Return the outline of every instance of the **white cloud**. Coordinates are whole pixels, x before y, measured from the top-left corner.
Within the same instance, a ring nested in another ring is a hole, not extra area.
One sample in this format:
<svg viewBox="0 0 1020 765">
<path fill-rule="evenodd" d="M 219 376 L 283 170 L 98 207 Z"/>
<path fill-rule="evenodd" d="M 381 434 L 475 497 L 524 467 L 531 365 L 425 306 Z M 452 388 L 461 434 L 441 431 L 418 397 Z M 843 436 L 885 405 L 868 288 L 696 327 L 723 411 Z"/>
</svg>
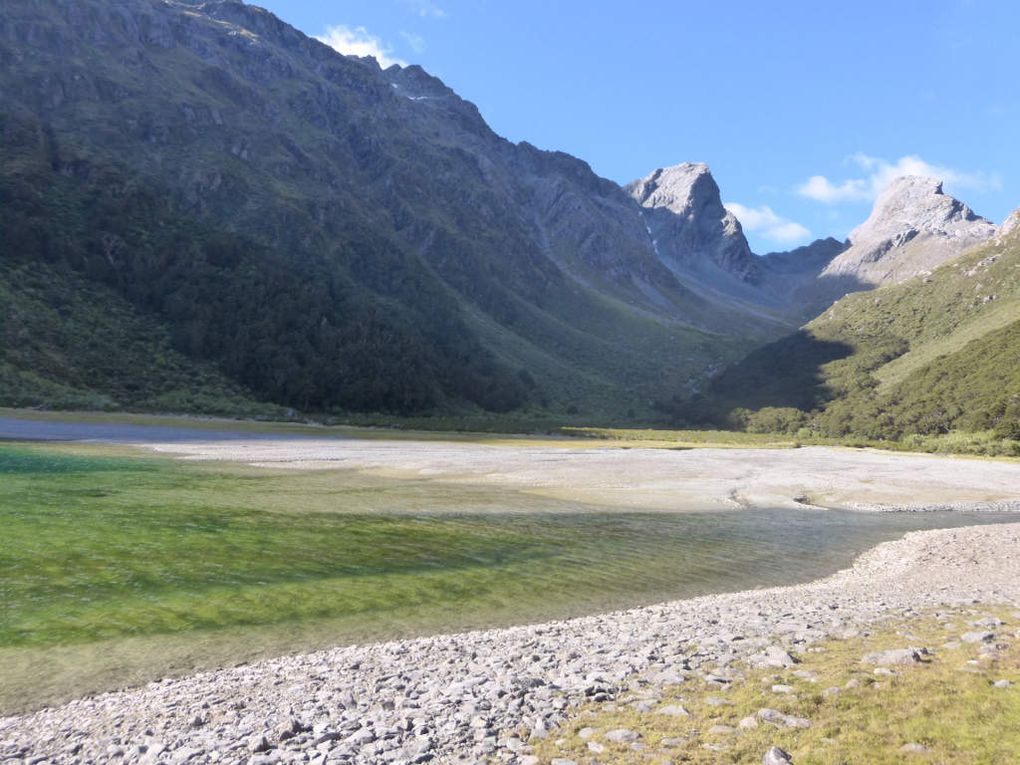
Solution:
<svg viewBox="0 0 1020 765">
<path fill-rule="evenodd" d="M 341 54 L 361 57 L 370 56 L 375 58 L 381 67 L 386 68 L 394 64 L 402 66 L 408 65 L 402 60 L 391 56 L 390 48 L 377 37 L 369 33 L 364 26 L 350 27 L 343 25 L 328 26 L 325 35 L 315 37 Z"/>
<path fill-rule="evenodd" d="M 872 192 L 868 182 L 862 179 L 852 179 L 836 185 L 823 175 L 815 175 L 798 187 L 797 191 L 801 195 L 814 200 L 830 204 L 845 201 L 858 201 L 873 199 Z"/>
<path fill-rule="evenodd" d="M 995 190 L 1001 187 L 1001 180 L 998 176 L 965 172 L 929 163 L 917 155 L 907 155 L 893 162 L 858 152 L 847 159 L 848 163 L 856 165 L 864 176 L 834 182 L 822 175 L 812 176 L 797 188 L 799 195 L 827 204 L 874 201 L 894 179 L 905 176 L 919 176 L 936 178 L 944 182 L 948 190 L 957 189 Z"/>
<path fill-rule="evenodd" d="M 404 0 L 404 4 L 415 13 L 422 18 L 430 18 L 441 19 L 446 17 L 446 11 L 432 0 Z"/>
<path fill-rule="evenodd" d="M 423 53 L 426 48 L 426 43 L 423 37 L 419 35 L 405 31 L 401 31 L 400 34 L 402 36 L 414 53 L 419 54 Z"/>
<path fill-rule="evenodd" d="M 737 217 L 743 227 L 749 231 L 760 234 L 764 238 L 782 244 L 790 244 L 806 240 L 811 236 L 810 230 L 801 224 L 782 217 L 777 214 L 767 204 L 757 208 L 748 207 L 738 203 L 726 203 L 724 207 Z"/>
</svg>

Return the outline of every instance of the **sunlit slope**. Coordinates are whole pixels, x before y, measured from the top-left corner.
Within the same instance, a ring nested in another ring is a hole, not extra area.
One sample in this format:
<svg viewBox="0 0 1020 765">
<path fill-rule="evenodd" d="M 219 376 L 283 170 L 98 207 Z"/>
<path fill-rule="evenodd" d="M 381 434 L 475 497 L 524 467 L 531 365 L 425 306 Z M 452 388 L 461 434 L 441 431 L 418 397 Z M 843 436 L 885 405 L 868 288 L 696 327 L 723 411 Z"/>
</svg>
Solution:
<svg viewBox="0 0 1020 765">
<path fill-rule="evenodd" d="M 796 429 L 805 425 L 826 435 L 855 435 L 872 438 L 901 438 L 912 434 L 933 435 L 955 430 L 974 431 L 995 430 L 1002 436 L 1017 435 L 1020 403 L 1020 237 L 1015 231 L 905 283 L 845 297 L 800 332 L 757 351 L 717 379 L 706 399 L 686 404 L 685 414 L 728 417 L 761 429 Z"/>
</svg>

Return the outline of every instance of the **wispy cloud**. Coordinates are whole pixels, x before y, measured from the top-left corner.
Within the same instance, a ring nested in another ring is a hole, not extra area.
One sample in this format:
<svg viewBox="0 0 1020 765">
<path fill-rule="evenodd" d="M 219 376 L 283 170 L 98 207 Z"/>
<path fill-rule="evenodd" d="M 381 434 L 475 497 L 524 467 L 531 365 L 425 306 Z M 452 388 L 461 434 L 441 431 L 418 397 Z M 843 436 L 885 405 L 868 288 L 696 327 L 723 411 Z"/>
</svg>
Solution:
<svg viewBox="0 0 1020 765">
<path fill-rule="evenodd" d="M 441 19 L 446 17 L 446 11 L 432 0 L 403 0 L 404 5 L 421 18 L 428 18 Z"/>
<path fill-rule="evenodd" d="M 419 54 L 423 53 L 426 49 L 426 42 L 422 36 L 406 31 L 401 31 L 400 34 L 414 53 Z"/>
<path fill-rule="evenodd" d="M 406 66 L 406 62 L 391 55 L 391 49 L 379 38 L 369 33 L 365 26 L 351 27 L 343 25 L 335 25 L 327 28 L 326 33 L 315 38 L 343 54 L 362 57 L 369 56 L 374 57 L 383 69 L 395 64 Z"/>
<path fill-rule="evenodd" d="M 726 203 L 724 207 L 737 217 L 743 227 L 747 230 L 758 234 L 764 238 L 780 244 L 791 244 L 807 240 L 811 235 L 811 231 L 806 227 L 794 221 L 782 217 L 775 213 L 770 206 L 766 205 L 755 208 L 736 203 Z"/>
<path fill-rule="evenodd" d="M 813 176 L 796 188 L 799 195 L 827 204 L 836 204 L 846 202 L 870 202 L 875 200 L 894 179 L 904 176 L 919 176 L 936 178 L 944 182 L 948 189 L 964 189 L 993 190 L 1001 188 L 1001 180 L 998 176 L 981 173 L 966 172 L 930 163 L 916 155 L 908 155 L 900 158 L 894 162 L 862 153 L 857 153 L 848 158 L 847 162 L 858 167 L 859 176 L 835 182 L 822 175 Z"/>
</svg>

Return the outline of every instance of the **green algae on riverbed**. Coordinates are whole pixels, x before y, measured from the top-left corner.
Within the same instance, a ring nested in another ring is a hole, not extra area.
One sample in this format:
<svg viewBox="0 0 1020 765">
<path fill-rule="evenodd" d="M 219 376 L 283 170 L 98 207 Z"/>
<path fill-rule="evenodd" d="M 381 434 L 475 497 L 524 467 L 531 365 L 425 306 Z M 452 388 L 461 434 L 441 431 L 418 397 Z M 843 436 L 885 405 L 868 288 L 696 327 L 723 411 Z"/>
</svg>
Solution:
<svg viewBox="0 0 1020 765">
<path fill-rule="evenodd" d="M 189 666 L 211 666 L 242 658 L 339 643 L 542 620 L 643 604 L 665 599 L 809 580 L 843 567 L 860 551 L 913 529 L 1005 520 L 1008 516 L 954 514 L 866 515 L 805 510 L 699 513 L 624 513 L 488 486 L 368 477 L 349 471 L 284 471 L 143 457 L 124 447 L 0 445 L 0 670 L 9 688 L 33 685 L 25 667 L 45 666 L 46 651 L 85 658 L 94 647 L 125 648 L 121 662 L 131 680 Z M 106 669 L 101 686 L 117 680 L 116 662 Z M 182 642 L 190 636 L 201 650 L 189 651 Z"/>
</svg>

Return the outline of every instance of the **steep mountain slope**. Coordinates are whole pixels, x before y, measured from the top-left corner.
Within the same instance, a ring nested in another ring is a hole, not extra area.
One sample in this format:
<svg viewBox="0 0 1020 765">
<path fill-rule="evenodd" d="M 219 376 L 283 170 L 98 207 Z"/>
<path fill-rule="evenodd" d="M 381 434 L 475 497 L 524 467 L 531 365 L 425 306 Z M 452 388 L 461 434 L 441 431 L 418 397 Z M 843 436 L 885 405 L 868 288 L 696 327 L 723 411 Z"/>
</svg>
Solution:
<svg viewBox="0 0 1020 765">
<path fill-rule="evenodd" d="M 174 351 L 165 328 L 136 314 L 128 303 L 111 291 L 41 264 L 17 265 L 0 263 L 0 387 L 5 405 L 29 407 L 44 405 L 75 409 L 103 409 L 144 406 L 166 410 L 214 413 L 283 414 L 273 408 L 255 403 L 248 392 L 224 378 L 212 365 L 195 362 Z"/>
<path fill-rule="evenodd" d="M 790 430 L 805 426 L 826 435 L 889 438 L 946 433 L 952 430 L 976 431 L 989 430 L 1014 438 L 1020 435 L 1020 276 L 1020 230 L 1005 225 L 993 240 L 934 268 L 931 273 L 869 292 L 846 296 L 801 331 L 757 351 L 715 379 L 706 397 L 679 405 L 678 415 L 692 420 L 702 418 L 749 423 L 752 428 Z"/>
<path fill-rule="evenodd" d="M 647 177 L 629 184 L 626 189 L 643 208 L 642 213 L 660 259 L 674 271 L 684 275 L 711 270 L 750 284 L 756 284 L 761 278 L 760 267 L 745 238 L 739 220 L 722 205 L 719 188 L 706 164 L 685 163 L 680 165 L 657 169 Z"/>
<path fill-rule="evenodd" d="M 832 301 L 822 302 L 809 290 L 832 259 L 846 248 L 834 239 L 820 240 L 790 252 L 774 253 L 761 257 L 752 253 L 737 217 L 723 206 L 719 188 L 707 165 L 700 163 L 684 163 L 679 165 L 657 169 L 647 176 L 628 185 L 626 189 L 641 207 L 641 215 L 653 244 L 656 256 L 684 286 L 712 303 L 717 311 L 723 313 L 739 311 L 766 322 L 791 327 L 814 316 Z"/>
<path fill-rule="evenodd" d="M 380 69 L 374 60 L 344 57 L 259 9 L 233 0 L 9 0 L 0 16 L 0 221 L 5 231 L 4 260 L 27 268 L 42 262 L 61 280 L 93 284 L 97 311 L 114 293 L 123 303 L 125 320 L 159 328 L 180 356 L 207 365 L 264 400 L 311 410 L 350 409 L 406 412 L 463 406 L 502 411 L 528 405 L 587 411 L 642 409 L 668 389 L 690 384 L 754 344 L 779 333 L 741 309 L 723 310 L 685 285 L 657 258 L 634 201 L 573 157 L 506 142 L 487 127 L 475 108 L 418 67 Z M 121 381 L 98 392 L 126 404 Z M 4 289 L 19 296 L 24 285 L 4 272 Z"/>
<path fill-rule="evenodd" d="M 773 252 L 761 256 L 764 274 L 760 291 L 770 296 L 773 302 L 783 306 L 791 317 L 801 322 L 814 318 L 832 303 L 836 296 L 829 294 L 827 290 L 818 288 L 821 275 L 833 260 L 848 249 L 849 243 L 829 237 L 789 251 Z"/>
</svg>

